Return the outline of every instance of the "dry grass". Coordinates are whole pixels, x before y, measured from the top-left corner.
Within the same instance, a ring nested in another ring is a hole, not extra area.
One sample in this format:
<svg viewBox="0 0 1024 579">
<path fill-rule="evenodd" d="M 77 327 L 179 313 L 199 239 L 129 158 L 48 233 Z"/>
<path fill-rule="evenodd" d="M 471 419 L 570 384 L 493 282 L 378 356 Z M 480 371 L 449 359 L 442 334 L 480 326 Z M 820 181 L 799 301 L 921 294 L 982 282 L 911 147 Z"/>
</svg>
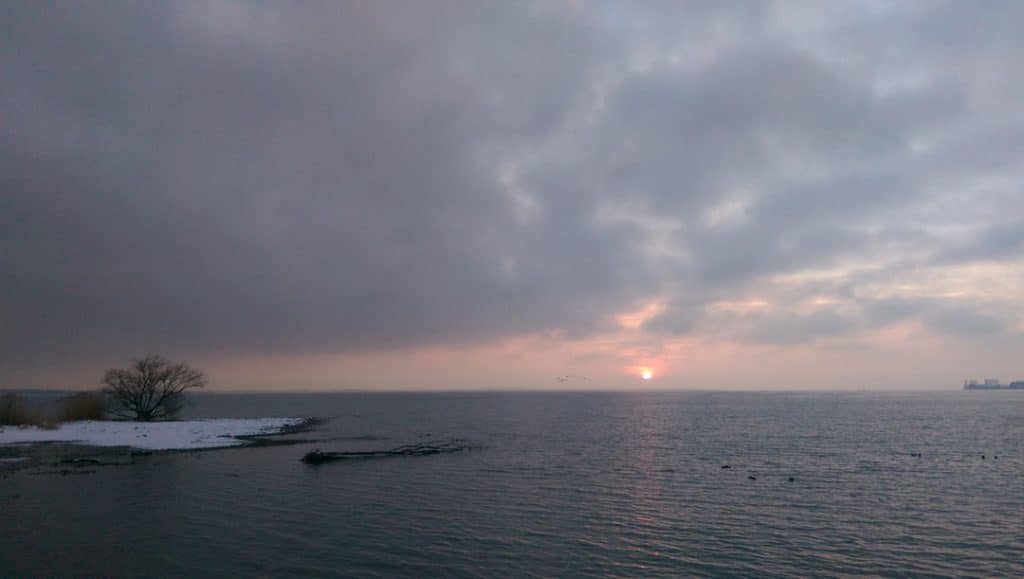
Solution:
<svg viewBox="0 0 1024 579">
<path fill-rule="evenodd" d="M 102 420 L 106 418 L 105 405 L 105 398 L 103 392 L 79 392 L 61 400 L 58 411 L 58 419 L 62 422 L 66 422 L 86 420 Z"/>
<path fill-rule="evenodd" d="M 43 408 L 28 403 L 23 396 L 13 392 L 0 395 L 0 425 L 17 426 L 36 426 L 44 428 L 55 428 L 62 422 L 85 420 L 106 420 L 106 401 L 103 392 L 82 392 L 70 395 L 58 401 L 55 412 L 51 405 L 50 412 L 44 412 Z"/>
<path fill-rule="evenodd" d="M 44 416 L 37 410 L 31 408 L 27 405 L 22 397 L 14 393 L 9 393 L 0 396 L 0 425 L 4 425 L 25 426 L 29 425 L 36 426 L 48 426 Z"/>
</svg>

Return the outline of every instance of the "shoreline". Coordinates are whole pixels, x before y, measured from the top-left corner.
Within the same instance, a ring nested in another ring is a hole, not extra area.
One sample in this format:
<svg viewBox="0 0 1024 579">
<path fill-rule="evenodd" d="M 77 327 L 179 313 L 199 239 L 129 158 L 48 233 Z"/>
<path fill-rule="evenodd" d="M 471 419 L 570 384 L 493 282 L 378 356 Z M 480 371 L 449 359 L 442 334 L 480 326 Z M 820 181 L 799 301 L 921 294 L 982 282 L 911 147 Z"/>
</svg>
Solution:
<svg viewBox="0 0 1024 579">
<path fill-rule="evenodd" d="M 323 419 L 309 417 L 305 418 L 216 419 L 143 423 L 115 421 L 68 423 L 52 430 L 30 427 L 0 426 L 0 480 L 20 471 L 37 469 L 33 474 L 89 474 L 96 471 L 90 467 L 132 465 L 136 458 L 156 455 L 200 452 L 307 443 L 313 441 L 306 439 L 281 439 L 280 437 L 308 432 L 314 429 Z M 155 429 L 182 431 L 191 434 L 212 424 L 224 425 L 229 422 L 231 426 L 244 427 L 233 429 L 238 433 L 226 433 L 210 428 L 191 444 L 157 437 L 140 445 L 129 443 L 146 437 Z M 101 444 L 85 440 L 60 440 L 62 427 L 75 424 L 79 427 L 68 429 L 73 434 L 115 424 L 115 438 L 106 431 Z M 268 427 L 270 420 L 277 421 Z"/>
</svg>

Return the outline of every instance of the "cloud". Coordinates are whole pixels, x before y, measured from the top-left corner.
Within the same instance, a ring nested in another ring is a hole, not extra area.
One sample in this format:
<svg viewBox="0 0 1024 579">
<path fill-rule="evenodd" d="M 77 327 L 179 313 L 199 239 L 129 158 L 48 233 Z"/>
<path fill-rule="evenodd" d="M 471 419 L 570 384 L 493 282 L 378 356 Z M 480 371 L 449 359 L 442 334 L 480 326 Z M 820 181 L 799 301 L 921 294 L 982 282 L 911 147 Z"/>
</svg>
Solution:
<svg viewBox="0 0 1024 579">
<path fill-rule="evenodd" d="M 953 263 L 988 260 L 1016 260 L 1024 257 L 1024 220 L 1019 220 L 1008 223 L 997 224 L 985 227 L 966 241 L 958 245 L 954 245 L 937 253 L 936 258 L 937 263 Z"/>
<path fill-rule="evenodd" d="M 0 142 L 0 337 L 0 363 L 13 369 L 154 351 L 211 356 L 378 351 L 440 345 L 481 344 L 523 335 L 554 335 L 572 341 L 613 333 L 616 317 L 656 298 L 669 305 L 640 329 L 645 343 L 674 335 L 796 345 L 858 334 L 867 328 L 912 318 L 934 331 L 982 339 L 999 334 L 1002 311 L 976 295 L 954 308 L 939 307 L 928 294 L 902 296 L 910 306 L 878 303 L 886 283 L 915 269 L 1021 256 L 1019 176 L 1012 153 L 1024 139 L 1016 114 L 1021 88 L 1008 71 L 1019 65 L 1010 2 L 982 12 L 955 2 L 881 8 L 836 4 L 825 9 L 737 2 L 566 5 L 547 3 L 251 3 L 223 1 L 187 5 L 98 3 L 55 10 L 40 3 L 15 3 L 0 7 L 0 95 L 7 138 Z M 715 304 L 754 299 L 768 301 L 774 310 L 716 318 Z M 846 305 L 838 309 L 807 309 L 809 301 L 823 296 Z M 782 288 L 788 275 L 819 279 Z"/>
<path fill-rule="evenodd" d="M 873 326 L 884 326 L 907 320 L 918 319 L 927 327 L 940 333 L 962 338 L 997 337 L 1011 333 L 1012 312 L 1001 311 L 989 304 L 963 303 L 957 300 L 910 300 L 890 299 L 867 303 L 864 307 L 868 323 Z"/>
</svg>

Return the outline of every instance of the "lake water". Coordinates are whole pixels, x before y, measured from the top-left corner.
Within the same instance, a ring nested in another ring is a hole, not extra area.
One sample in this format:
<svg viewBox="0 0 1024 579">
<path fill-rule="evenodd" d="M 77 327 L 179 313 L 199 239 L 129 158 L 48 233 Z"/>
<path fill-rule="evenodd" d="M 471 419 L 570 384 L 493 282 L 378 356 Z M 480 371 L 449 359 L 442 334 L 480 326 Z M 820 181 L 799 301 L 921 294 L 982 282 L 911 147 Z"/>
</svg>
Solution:
<svg viewBox="0 0 1024 579">
<path fill-rule="evenodd" d="M 188 413 L 197 417 L 314 416 L 329 418 L 315 432 L 296 435 L 316 443 L 140 457 L 130 466 L 98 468 L 94 474 L 61 476 L 19 472 L 0 481 L 0 575 L 277 576 L 624 576 L 933 575 L 1024 576 L 1024 392 L 952 392 L 944 393 L 516 393 L 233 395 L 197 395 Z M 311 466 L 298 461 L 308 450 L 369 450 L 447 438 L 466 439 L 478 448 L 456 454 L 349 461 Z"/>
</svg>

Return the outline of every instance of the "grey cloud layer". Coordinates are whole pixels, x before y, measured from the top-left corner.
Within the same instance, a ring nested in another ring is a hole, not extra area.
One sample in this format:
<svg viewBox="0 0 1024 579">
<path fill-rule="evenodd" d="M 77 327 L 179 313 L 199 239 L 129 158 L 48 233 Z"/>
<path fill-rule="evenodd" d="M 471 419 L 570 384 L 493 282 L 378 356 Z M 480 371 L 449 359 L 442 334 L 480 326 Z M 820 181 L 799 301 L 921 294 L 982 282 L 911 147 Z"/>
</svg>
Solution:
<svg viewBox="0 0 1024 579">
<path fill-rule="evenodd" d="M 1013 33 L 996 18 L 961 27 L 963 3 L 932 3 L 891 16 L 824 11 L 824 25 L 796 4 L 585 4 L 580 8 L 543 3 L 95 3 L 56 9 L 32 1 L 0 7 L 0 89 L 5 137 L 0 144 L 0 265 L 4 274 L 0 319 L 4 366 L 155 351 L 219 354 L 367 349 L 486 340 L 536 331 L 580 336 L 603 330 L 611 316 L 651 297 L 666 297 L 674 306 L 648 327 L 653 333 L 688 333 L 709 323 L 707 304 L 754 291 L 767 276 L 904 252 L 925 264 L 1020 258 L 1018 169 L 1006 152 L 1024 140 L 1014 100 L 1021 88 L 988 71 L 1011 68 Z M 796 342 L 845 332 L 843 315 L 826 312 L 747 320 L 739 338 Z M 937 327 L 986 333 L 981 304 L 906 307 L 893 320 L 916 317 Z M 913 83 L 885 89 L 892 67 L 871 39 L 873 31 L 894 43 Z M 720 223 L 707 218 L 724 204 L 733 211 Z M 970 222 L 958 223 L 960 205 L 974 207 Z M 944 233 L 951 222 L 964 230 L 951 238 Z M 974 187 L 995 177 L 1010 185 Z"/>
</svg>

